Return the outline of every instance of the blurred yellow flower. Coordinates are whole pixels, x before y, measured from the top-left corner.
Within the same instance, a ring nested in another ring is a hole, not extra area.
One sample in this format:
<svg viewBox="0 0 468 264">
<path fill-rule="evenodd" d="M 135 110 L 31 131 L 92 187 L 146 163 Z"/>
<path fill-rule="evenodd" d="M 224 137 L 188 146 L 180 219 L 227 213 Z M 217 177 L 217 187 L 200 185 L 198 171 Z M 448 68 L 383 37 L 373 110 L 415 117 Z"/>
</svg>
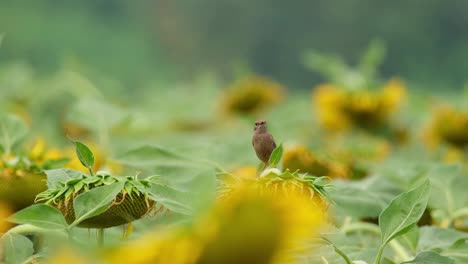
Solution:
<svg viewBox="0 0 468 264">
<path fill-rule="evenodd" d="M 229 114 L 255 114 L 261 112 L 282 100 L 284 92 L 284 88 L 279 84 L 267 78 L 258 76 L 253 76 L 236 82 L 230 87 L 225 90 L 221 100 L 222 111 Z"/>
<path fill-rule="evenodd" d="M 231 174 L 236 177 L 247 178 L 253 179 L 254 178 L 257 176 L 257 168 L 253 166 L 243 166 L 245 167 L 241 167 L 234 170 Z"/>
<path fill-rule="evenodd" d="M 446 106 L 436 110 L 428 127 L 425 132 L 426 143 L 432 147 L 442 144 L 450 145 L 450 147 L 457 148 L 461 150 L 468 147 L 468 113 Z"/>
<path fill-rule="evenodd" d="M 171 228 L 164 231 L 152 232 L 136 240 L 132 241 L 124 246 L 111 250 L 106 254 L 104 263 L 115 264 L 125 264 L 129 263 L 136 264 L 148 264 L 152 263 L 165 264 L 188 264 L 195 263 L 199 256 L 202 245 L 198 238 L 192 234 L 189 230 Z"/>
<path fill-rule="evenodd" d="M 267 174 L 253 180 L 247 179 L 241 180 L 235 185 L 230 186 L 230 191 L 224 194 L 219 201 L 218 212 L 218 226 L 215 220 L 212 226 L 218 227 L 220 235 L 210 243 L 202 257 L 208 263 L 227 263 L 250 263 L 288 263 L 293 262 L 295 254 L 299 254 L 311 240 L 316 239 L 327 218 L 326 211 L 328 204 L 307 182 L 290 173 L 284 178 L 274 172 L 267 172 Z M 219 226 L 219 221 L 225 225 Z"/>
<path fill-rule="evenodd" d="M 5 203 L 1 201 L 0 202 L 0 234 L 3 233 L 5 233 L 12 225 L 11 223 L 6 221 L 6 220 L 13 212 L 12 208 Z"/>
<path fill-rule="evenodd" d="M 319 158 L 316 156 L 308 149 L 304 146 L 299 145 L 292 147 L 286 149 L 283 156 L 283 168 L 292 171 L 298 170 L 303 173 L 306 173 L 317 176 L 328 176 L 332 178 L 350 178 L 350 168 L 346 165 L 337 161 L 331 161 Z"/>
<path fill-rule="evenodd" d="M 343 114 L 341 109 L 345 102 L 345 95 L 344 91 L 335 86 L 331 84 L 324 84 L 317 86 L 314 90 L 313 95 L 313 99 L 315 110 L 318 113 L 321 124 L 327 129 L 331 131 L 339 131 L 347 129 L 351 126 L 350 120 Z"/>
<path fill-rule="evenodd" d="M 31 161 L 40 166 L 41 165 L 46 161 L 49 160 L 55 160 L 59 159 L 66 158 L 65 154 L 61 151 L 59 149 L 53 148 L 48 148 L 46 142 L 44 138 L 39 137 L 35 141 L 30 148 L 28 155 Z"/>
<path fill-rule="evenodd" d="M 37 164 L 35 164 L 23 157 L 11 154 L 7 156 L 4 155 L 0 156 L 0 201 L 9 205 L 14 211 L 19 210 L 34 203 L 35 196 L 46 189 L 45 177 L 44 173 L 38 172 Z"/>
<path fill-rule="evenodd" d="M 389 125 L 391 114 L 397 111 L 406 95 L 406 89 L 402 81 L 398 79 L 391 79 L 379 90 L 349 90 L 330 84 L 323 84 L 316 87 L 313 92 L 312 97 L 315 110 L 323 127 L 328 130 L 336 132 L 346 130 L 352 127 L 362 128 L 368 130 L 384 127 Z"/>
<path fill-rule="evenodd" d="M 19 170 L 14 170 L 10 168 L 4 169 L 0 169 L 0 181 L 2 182 L 0 185 L 0 201 L 9 204 L 15 211 L 26 207 L 34 203 L 35 196 L 46 189 L 45 176 L 43 173 L 38 173 Z"/>
<path fill-rule="evenodd" d="M 260 178 L 251 179 L 239 177 L 236 183 L 230 182 L 230 191 L 221 197 L 211 211 L 197 220 L 190 226 L 172 228 L 146 235 L 121 247 L 116 248 L 105 255 L 106 263 L 133 263 L 137 264 L 156 263 L 168 264 L 189 263 L 293 263 L 296 256 L 302 252 L 313 250 L 310 246 L 309 242 L 317 238 L 327 219 L 326 209 L 320 197 L 313 192 L 305 183 L 292 177 L 281 179 L 270 174 Z"/>
<path fill-rule="evenodd" d="M 53 251 L 51 256 L 47 263 L 52 264 L 81 264 L 96 263 L 100 263 L 98 262 L 90 262 L 88 258 L 86 258 L 82 255 L 79 254 L 77 250 L 73 250 L 72 248 L 68 247 L 63 247 Z"/>
<path fill-rule="evenodd" d="M 444 156 L 443 161 L 447 163 L 455 163 L 460 162 L 464 160 L 464 156 L 463 151 L 460 150 L 460 149 L 452 147 L 449 147 Z"/>
</svg>

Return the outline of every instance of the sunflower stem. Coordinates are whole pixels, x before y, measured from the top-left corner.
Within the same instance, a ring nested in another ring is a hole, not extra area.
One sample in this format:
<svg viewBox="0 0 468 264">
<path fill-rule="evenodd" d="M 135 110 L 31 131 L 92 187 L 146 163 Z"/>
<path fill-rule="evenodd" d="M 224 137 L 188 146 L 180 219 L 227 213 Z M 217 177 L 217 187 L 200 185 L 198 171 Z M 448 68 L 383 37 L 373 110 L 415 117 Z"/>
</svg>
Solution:
<svg viewBox="0 0 468 264">
<path fill-rule="evenodd" d="M 379 248 L 377 256 L 375 260 L 374 264 L 380 264 L 382 255 L 383 255 L 384 247 L 385 249 L 385 244 L 382 244 Z"/>
<path fill-rule="evenodd" d="M 98 247 L 103 247 L 104 243 L 104 228 L 99 228 L 97 231 L 97 243 Z"/>
<path fill-rule="evenodd" d="M 91 177 L 95 176 L 95 175 L 91 167 L 87 167 L 88 170 L 90 174 L 90 176 L 93 176 Z"/>
</svg>

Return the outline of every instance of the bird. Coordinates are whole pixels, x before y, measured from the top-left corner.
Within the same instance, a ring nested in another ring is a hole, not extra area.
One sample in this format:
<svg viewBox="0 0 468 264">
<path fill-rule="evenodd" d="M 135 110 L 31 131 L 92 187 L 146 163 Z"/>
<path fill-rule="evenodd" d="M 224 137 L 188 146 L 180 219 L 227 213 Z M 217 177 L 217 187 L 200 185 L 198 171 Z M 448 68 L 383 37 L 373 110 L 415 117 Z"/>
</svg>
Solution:
<svg viewBox="0 0 468 264">
<path fill-rule="evenodd" d="M 265 120 L 257 120 L 255 123 L 254 132 L 252 140 L 252 144 L 258 158 L 267 166 L 269 165 L 269 161 L 271 154 L 276 147 L 275 141 L 272 135 L 268 131 L 267 125 Z"/>
</svg>

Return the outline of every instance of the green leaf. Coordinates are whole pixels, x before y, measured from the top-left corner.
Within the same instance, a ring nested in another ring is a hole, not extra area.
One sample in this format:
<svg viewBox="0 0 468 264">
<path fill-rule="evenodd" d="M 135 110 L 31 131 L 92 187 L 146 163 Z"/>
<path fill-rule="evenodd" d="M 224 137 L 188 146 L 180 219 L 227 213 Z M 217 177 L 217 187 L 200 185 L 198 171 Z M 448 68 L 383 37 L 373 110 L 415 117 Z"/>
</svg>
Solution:
<svg viewBox="0 0 468 264">
<path fill-rule="evenodd" d="M 451 264 L 455 264 L 455 262 L 453 259 L 443 256 L 442 256 L 435 252 L 431 251 L 427 251 L 421 253 L 416 256 L 416 258 L 410 261 L 404 262 L 401 264 Z"/>
<path fill-rule="evenodd" d="M 3 250 L 0 250 L 0 252 L 3 251 L 3 263 L 8 264 L 20 264 L 25 262 L 34 254 L 33 243 L 29 239 L 24 236 L 18 234 L 12 233 L 6 233 L 0 240 L 0 246 L 2 246 Z"/>
<path fill-rule="evenodd" d="M 73 141 L 75 145 L 75 147 L 76 153 L 82 165 L 88 168 L 92 168 L 94 164 L 95 161 L 94 156 L 92 152 L 86 145 L 82 143 L 77 141 Z"/>
<path fill-rule="evenodd" d="M 431 195 L 429 202 L 429 207 L 432 209 L 436 209 L 442 212 L 447 219 L 450 216 L 455 212 L 468 204 L 468 192 L 466 191 L 468 188 L 468 177 L 462 177 L 461 173 L 460 166 L 448 165 L 436 166 L 430 173 L 429 176 L 432 188 Z"/>
<path fill-rule="evenodd" d="M 133 166 L 146 167 L 152 167 L 163 166 L 168 167 L 172 166 L 177 167 L 186 167 L 190 164 L 191 160 L 189 158 L 159 146 L 153 145 L 145 145 L 140 147 L 130 150 L 123 154 L 118 156 L 116 160 L 124 164 Z"/>
<path fill-rule="evenodd" d="M 378 245 L 378 236 L 373 233 L 367 232 L 354 232 L 351 234 L 346 234 L 339 232 L 338 233 L 326 234 L 326 239 L 329 241 L 327 242 L 332 244 L 334 249 L 337 248 L 345 254 L 352 260 L 362 260 L 369 264 L 374 259 L 377 251 L 376 245 Z M 341 262 L 336 261 L 332 262 L 329 262 L 330 264 L 335 263 L 343 263 Z M 316 261 L 310 263 L 322 263 Z"/>
<path fill-rule="evenodd" d="M 384 43 L 380 39 L 375 39 L 370 42 L 369 46 L 362 56 L 358 67 L 365 79 L 371 81 L 375 79 L 378 66 L 382 63 L 385 56 L 386 50 Z"/>
<path fill-rule="evenodd" d="M 27 127 L 21 119 L 16 116 L 12 115 L 2 114 L 4 115 L 0 115 L 0 153 L 5 153 L 9 154 L 12 150 L 20 141 L 24 139 L 28 131 Z"/>
<path fill-rule="evenodd" d="M 430 192 L 430 184 L 428 179 L 422 185 L 408 192 L 403 193 L 392 200 L 388 206 L 379 216 L 379 224 L 381 231 L 381 240 L 383 247 L 392 239 L 409 231 L 412 226 L 416 224 L 419 219 L 422 215 L 428 203 Z"/>
<path fill-rule="evenodd" d="M 68 113 L 67 118 L 72 121 L 92 130 L 97 134 L 104 133 L 108 133 L 108 130 L 116 126 L 126 118 L 129 114 L 128 112 L 113 104 L 103 100 L 87 97 L 88 98 L 83 98 L 75 103 Z M 81 96 L 82 89 L 79 90 Z"/>
<path fill-rule="evenodd" d="M 100 214 L 106 211 L 111 205 L 114 199 L 122 190 L 124 186 L 124 182 L 117 182 L 110 185 L 107 185 L 95 188 L 87 192 L 81 194 L 76 197 L 73 203 L 75 212 L 76 220 L 69 226 L 71 227 L 75 226 L 84 220 L 89 218 Z"/>
<path fill-rule="evenodd" d="M 335 181 L 334 186 L 329 193 L 330 197 L 335 201 L 338 210 L 346 216 L 351 216 L 356 218 L 371 217 L 377 218 L 383 210 L 396 195 L 402 191 L 399 187 L 384 178 L 373 176 L 375 177 L 368 177 L 362 180 L 356 181 Z"/>
<path fill-rule="evenodd" d="M 413 225 L 413 227 L 406 233 L 396 238 L 399 243 L 408 251 L 412 253 L 413 255 L 417 253 L 416 252 L 419 240 L 419 229 L 417 225 Z"/>
<path fill-rule="evenodd" d="M 63 167 L 69 163 L 70 159 L 68 158 L 61 158 L 59 159 L 47 160 L 42 164 L 41 169 L 46 170 Z"/>
<path fill-rule="evenodd" d="M 468 238 L 464 238 L 457 241 L 452 245 L 448 248 L 442 251 L 441 254 L 448 257 L 453 258 L 456 262 L 457 263 L 468 263 Z"/>
<path fill-rule="evenodd" d="M 275 148 L 271 154 L 269 159 L 269 163 L 270 167 L 276 167 L 280 162 L 282 158 L 283 152 L 283 144 L 281 143 L 280 145 Z"/>
<path fill-rule="evenodd" d="M 346 263 L 347 264 L 353 264 L 353 261 L 341 250 L 336 246 L 334 245 L 332 241 L 331 241 L 325 237 L 322 237 L 322 239 L 323 239 L 331 245 L 336 253 L 341 256 Z"/>
<path fill-rule="evenodd" d="M 59 188 L 61 187 L 61 183 L 64 183 L 72 179 L 78 179 L 82 178 L 84 174 L 82 172 L 70 169 L 54 169 L 52 170 L 46 170 L 44 171 L 47 176 L 47 183 L 48 189 L 54 189 Z"/>
<path fill-rule="evenodd" d="M 349 66 L 339 57 L 333 55 L 325 54 L 315 51 L 307 51 L 303 56 L 303 64 L 309 69 L 320 74 L 327 79 L 332 82 L 340 82 L 341 80 L 350 70 Z"/>
<path fill-rule="evenodd" d="M 443 249 L 447 248 L 453 244 L 458 240 L 462 238 L 468 238 L 468 234 L 452 229 L 436 227 L 434 226 L 425 226 L 420 228 L 420 233 L 418 245 L 418 252 L 427 251 L 440 251 Z"/>
<path fill-rule="evenodd" d="M 149 198 L 163 205 L 170 210 L 179 213 L 189 215 L 193 213 L 193 209 L 189 206 L 192 202 L 193 197 L 187 192 L 182 192 L 174 189 L 168 186 L 161 184 L 151 184 L 151 186 L 140 191 L 147 193 Z"/>
<path fill-rule="evenodd" d="M 53 230 L 61 230 L 66 228 L 67 224 L 61 212 L 55 208 L 51 206 L 44 204 L 37 204 L 28 207 L 16 213 L 8 219 L 11 221 L 20 224 L 29 224 L 41 228 Z"/>
</svg>

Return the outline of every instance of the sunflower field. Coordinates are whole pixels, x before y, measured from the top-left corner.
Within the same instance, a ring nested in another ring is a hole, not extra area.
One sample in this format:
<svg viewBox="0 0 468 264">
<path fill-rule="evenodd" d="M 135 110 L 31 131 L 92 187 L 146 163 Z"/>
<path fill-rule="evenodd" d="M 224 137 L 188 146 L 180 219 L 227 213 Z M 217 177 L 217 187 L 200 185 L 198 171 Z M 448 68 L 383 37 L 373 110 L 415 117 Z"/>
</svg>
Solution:
<svg viewBox="0 0 468 264">
<path fill-rule="evenodd" d="M 176 264 L 214 263 L 409 264 L 468 264 L 468 86 L 447 90 L 424 89 L 405 75 L 389 74 L 383 66 L 390 46 L 378 38 L 362 44 L 355 63 L 338 53 L 323 52 L 307 47 L 294 60 L 308 73 L 319 78 L 309 83 L 264 73 L 242 60 L 219 72 L 210 68 L 175 70 L 165 66 L 152 78 L 148 59 L 139 72 L 132 60 L 148 56 L 132 41 L 134 29 L 115 27 L 111 48 L 124 65 L 110 57 L 99 66 L 110 69 L 106 74 L 80 61 L 79 56 L 65 56 L 59 67 L 48 67 L 26 59 L 48 53 L 49 47 L 41 45 L 42 52 L 11 44 L 21 42 L 17 34 L 0 32 L 0 56 L 3 48 L 8 55 L 0 59 L 0 263 L 100 264 L 149 263 Z M 75 17 L 70 10 L 60 15 L 55 14 L 49 21 L 72 21 L 69 25 L 99 25 L 89 39 L 103 41 L 109 25 L 121 25 L 110 18 L 108 26 Z M 159 16 L 154 22 L 163 29 L 177 26 L 179 17 L 173 17 L 172 24 L 163 24 L 165 12 L 152 10 Z M 187 50 L 190 37 L 166 39 L 179 51 Z M 120 45 L 135 47 L 134 57 L 118 55 Z M 19 29 L 23 25 L 4 9 L 0 21 L 16 21 Z M 255 138 L 263 132 L 272 134 L 267 138 Z M 176 7 L 166 2 L 167 14 Z M 33 23 L 36 12 L 26 13 Z M 59 23 L 51 25 L 61 35 Z M 302 83 L 303 89 L 294 88 L 295 83 Z M 146 75 L 143 82 L 134 80 Z M 116 1 L 129 10 L 138 11 Z M 186 76 L 173 78 L 176 73 Z"/>
</svg>

